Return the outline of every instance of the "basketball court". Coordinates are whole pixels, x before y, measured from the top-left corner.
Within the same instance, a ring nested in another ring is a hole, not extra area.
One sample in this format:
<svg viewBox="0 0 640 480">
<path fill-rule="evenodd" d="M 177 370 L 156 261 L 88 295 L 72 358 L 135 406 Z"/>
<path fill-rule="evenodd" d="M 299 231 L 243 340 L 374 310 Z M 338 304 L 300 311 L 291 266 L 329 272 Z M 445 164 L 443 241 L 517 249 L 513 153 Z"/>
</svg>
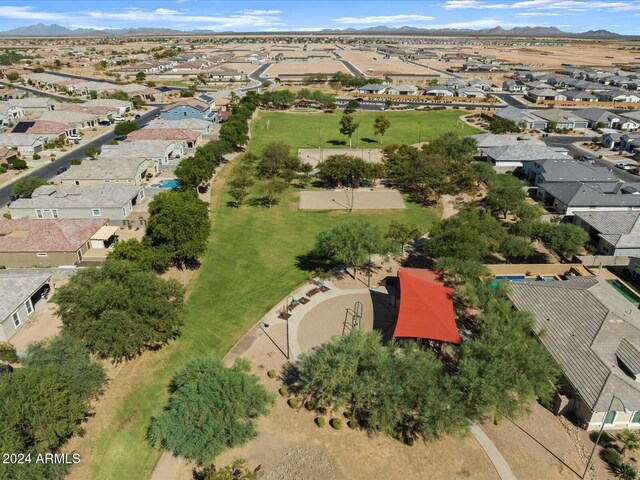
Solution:
<svg viewBox="0 0 640 480">
<path fill-rule="evenodd" d="M 402 209 L 406 208 L 405 204 L 400 193 L 396 190 L 388 189 L 381 190 L 359 189 L 354 190 L 348 189 L 337 189 L 326 191 L 304 191 L 300 193 L 300 198 L 299 209 L 304 210 L 371 210 Z"/>
</svg>

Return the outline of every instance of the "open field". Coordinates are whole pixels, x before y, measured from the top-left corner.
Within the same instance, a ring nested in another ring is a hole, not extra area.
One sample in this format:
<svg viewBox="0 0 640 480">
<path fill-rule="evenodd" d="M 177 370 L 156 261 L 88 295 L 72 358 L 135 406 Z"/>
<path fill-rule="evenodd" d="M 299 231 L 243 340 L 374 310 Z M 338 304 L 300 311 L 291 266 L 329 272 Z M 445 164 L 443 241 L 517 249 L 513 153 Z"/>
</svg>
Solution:
<svg viewBox="0 0 640 480">
<path fill-rule="evenodd" d="M 279 75 L 303 75 L 313 73 L 319 73 L 332 74 L 338 72 L 348 73 L 347 69 L 341 62 L 334 60 L 317 60 L 313 59 L 308 61 L 285 61 L 272 64 L 263 74 L 263 76 L 270 77 L 275 77 Z"/>
<path fill-rule="evenodd" d="M 189 287 L 190 295 L 188 300 L 182 337 L 160 351 L 147 353 L 123 367 L 126 372 L 115 377 L 105 395 L 96 405 L 97 416 L 88 423 L 86 437 L 70 442 L 68 448 L 77 450 L 84 461 L 72 470 L 71 479 L 105 480 L 122 478 L 122 472 L 127 472 L 127 479 L 148 479 L 160 455 L 159 451 L 152 449 L 144 439 L 150 419 L 162 409 L 168 397 L 167 387 L 173 373 L 191 358 L 208 354 L 224 355 L 244 333 L 282 298 L 309 277 L 309 273 L 298 268 L 296 257 L 306 253 L 313 247 L 315 237 L 318 232 L 346 222 L 355 215 L 386 225 L 393 219 L 419 225 L 424 232 L 439 216 L 439 212 L 408 203 L 405 210 L 373 213 L 321 212 L 307 212 L 296 209 L 300 193 L 291 188 L 273 209 L 246 206 L 239 209 L 227 207 L 228 196 L 224 185 L 233 169 L 233 165 L 224 169 L 212 185 L 212 213 L 213 225 L 208 252 L 200 270 Z M 255 130 L 251 151 L 273 140 L 271 128 L 265 140 L 266 129 Z M 299 117 L 293 120 L 298 129 L 298 141 L 294 135 L 287 138 L 295 148 L 304 143 L 299 134 L 301 127 Z M 264 122 L 262 114 L 256 123 Z M 432 129 L 424 127 L 423 135 Z"/>
<path fill-rule="evenodd" d="M 352 63 L 360 70 L 367 75 L 371 76 L 382 75 L 383 73 L 390 74 L 432 75 L 438 75 L 438 73 L 430 69 L 394 58 L 389 58 L 385 59 L 383 53 L 353 51 L 341 51 L 340 54 L 343 59 Z"/>
<path fill-rule="evenodd" d="M 262 111 L 254 123 L 253 130 L 256 137 L 249 146 L 249 151 L 259 151 L 269 143 L 276 141 L 287 142 L 295 151 L 299 148 L 343 148 L 349 145 L 349 139 L 339 133 L 339 123 L 343 113 L 301 112 L 297 113 L 269 112 Z M 422 141 L 427 141 L 449 131 L 454 131 L 464 136 L 479 132 L 466 125 L 462 128 L 456 126 L 457 120 L 465 111 L 447 110 L 445 111 L 415 111 L 381 112 L 377 111 L 357 112 L 352 115 L 360 126 L 358 135 L 353 134 L 352 143 L 353 148 L 380 148 L 380 137 L 373 134 L 373 123 L 375 118 L 382 113 L 392 124 L 384 137 L 384 144 L 413 144 L 418 142 L 420 131 L 419 121 L 422 123 Z M 325 151 L 326 155 L 332 154 Z"/>
</svg>

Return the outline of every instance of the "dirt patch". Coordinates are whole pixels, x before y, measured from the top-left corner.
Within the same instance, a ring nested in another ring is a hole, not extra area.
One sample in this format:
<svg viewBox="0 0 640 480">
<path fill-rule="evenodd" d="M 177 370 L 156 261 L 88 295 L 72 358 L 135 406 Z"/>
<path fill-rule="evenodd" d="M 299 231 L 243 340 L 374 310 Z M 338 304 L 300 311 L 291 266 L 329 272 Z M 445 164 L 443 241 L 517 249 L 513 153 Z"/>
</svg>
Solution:
<svg viewBox="0 0 640 480">
<path fill-rule="evenodd" d="M 353 478 L 347 475 L 331 456 L 321 447 L 309 445 L 305 445 L 293 449 L 285 453 L 283 458 L 277 466 L 264 477 L 264 480 L 314 480 L 324 478 L 335 480 L 347 480 Z"/>
<path fill-rule="evenodd" d="M 300 210 L 375 210 L 402 209 L 406 208 L 401 195 L 397 190 L 355 190 L 355 191 L 340 189 L 341 190 L 321 191 L 304 191 L 300 193 Z"/>
</svg>

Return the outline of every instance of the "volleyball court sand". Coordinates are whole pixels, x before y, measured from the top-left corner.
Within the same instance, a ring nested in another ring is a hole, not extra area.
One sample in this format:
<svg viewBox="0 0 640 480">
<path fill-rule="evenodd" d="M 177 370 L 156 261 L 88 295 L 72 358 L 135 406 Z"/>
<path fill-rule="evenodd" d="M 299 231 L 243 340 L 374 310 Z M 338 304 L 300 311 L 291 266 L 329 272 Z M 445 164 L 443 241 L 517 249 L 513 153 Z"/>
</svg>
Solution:
<svg viewBox="0 0 640 480">
<path fill-rule="evenodd" d="M 339 189 L 327 191 L 301 191 L 299 207 L 302 210 L 371 210 L 402 209 L 406 208 L 405 204 L 400 193 L 396 190 L 357 190 L 353 191 L 345 189 Z"/>
</svg>

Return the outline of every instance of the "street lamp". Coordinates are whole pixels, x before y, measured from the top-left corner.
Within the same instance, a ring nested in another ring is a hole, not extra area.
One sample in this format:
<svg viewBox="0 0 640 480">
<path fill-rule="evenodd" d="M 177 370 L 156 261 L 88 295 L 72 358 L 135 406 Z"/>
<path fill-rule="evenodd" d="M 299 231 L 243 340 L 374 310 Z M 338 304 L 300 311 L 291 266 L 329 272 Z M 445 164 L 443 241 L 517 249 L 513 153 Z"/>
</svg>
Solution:
<svg viewBox="0 0 640 480">
<path fill-rule="evenodd" d="M 421 136 L 422 126 L 422 122 L 420 122 L 422 121 L 418 122 L 419 126 L 419 135 L 418 144 L 422 143 L 421 142 Z"/>
<path fill-rule="evenodd" d="M 607 417 L 611 410 L 614 400 L 617 399 L 621 404 L 625 413 L 628 413 L 626 406 L 620 398 L 615 395 L 613 395 L 610 403 L 606 412 L 598 435 L 595 442 L 594 446 L 590 455 L 583 474 L 581 478 L 583 480 L 585 479 L 592 462 L 593 457 L 595 453 L 596 448 L 603 432 Z"/>
</svg>

